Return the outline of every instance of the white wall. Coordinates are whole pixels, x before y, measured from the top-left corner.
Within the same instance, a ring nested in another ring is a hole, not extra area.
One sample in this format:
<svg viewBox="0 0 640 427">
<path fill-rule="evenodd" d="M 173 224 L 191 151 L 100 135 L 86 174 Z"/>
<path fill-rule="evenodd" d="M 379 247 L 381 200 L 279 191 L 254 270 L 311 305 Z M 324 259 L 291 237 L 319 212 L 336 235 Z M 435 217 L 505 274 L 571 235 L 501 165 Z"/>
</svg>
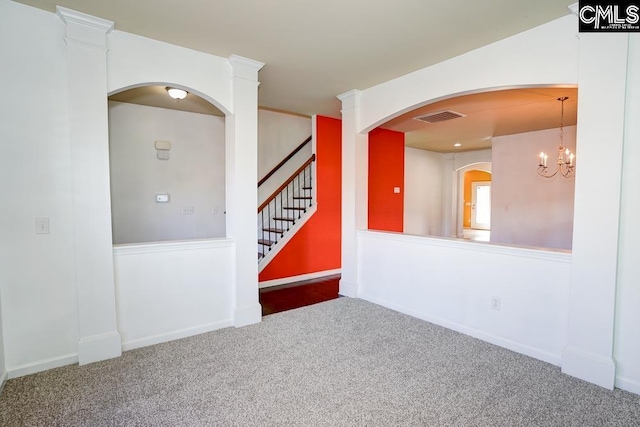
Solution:
<svg viewBox="0 0 640 427">
<path fill-rule="evenodd" d="M 1 288 L 0 290 L 0 393 L 2 392 L 5 383 L 7 379 L 7 374 L 5 366 L 4 346 L 3 339 L 2 315 L 2 307 Z"/>
<path fill-rule="evenodd" d="M 122 337 L 122 347 L 126 350 L 176 339 L 233 325 L 232 305 L 234 272 L 234 241 L 229 239 L 209 239 L 184 242 L 170 242 L 154 244 L 122 245 L 114 247 L 114 263 L 116 282 L 116 302 L 118 313 L 118 329 Z"/>
<path fill-rule="evenodd" d="M 405 147 L 404 208 L 404 227 L 403 232 L 408 234 L 423 235 L 442 235 L 442 176 L 443 154 L 409 147 Z"/>
<path fill-rule="evenodd" d="M 0 209 L 1 234 L 0 261 L 3 323 L 6 368 L 11 376 L 27 373 L 42 366 L 42 360 L 49 367 L 77 361 L 78 325 L 78 299 L 74 277 L 72 201 L 67 93 L 67 71 L 65 59 L 64 26 L 56 15 L 10 1 L 2 0 L 0 4 L 0 54 L 3 59 L 2 76 L 7 85 L 6 98 L 13 101 L 0 103 L 0 138 L 4 154 L 0 160 L 0 186 L 4 199 L 3 205 L 12 209 Z M 50 234 L 36 234 L 35 221 L 37 217 L 49 218 Z"/>
<path fill-rule="evenodd" d="M 574 193 L 575 178 L 565 178 L 559 174 L 550 179 L 539 176 L 536 172 L 540 152 L 545 151 L 549 156 L 548 164 L 551 171 L 555 165 L 559 140 L 559 128 L 498 137 L 492 139 L 491 242 L 518 245 L 570 250 L 572 246 Z M 576 153 L 576 126 L 571 126 L 564 129 L 564 146 Z M 579 169 L 579 152 L 576 158 Z"/>
<path fill-rule="evenodd" d="M 0 284 L 6 369 L 11 378 L 83 360 L 87 363 L 120 354 L 120 342 L 116 321 L 109 203 L 107 135 L 107 97 L 109 93 L 144 84 L 169 84 L 187 88 L 215 104 L 227 114 L 225 125 L 226 183 L 233 196 L 226 191 L 226 209 L 235 212 L 233 225 L 227 221 L 227 235 L 234 239 L 234 258 L 228 262 L 233 270 L 233 297 L 230 302 L 236 326 L 260 321 L 255 244 L 255 212 L 246 206 L 255 206 L 256 195 L 257 111 L 257 71 L 263 64 L 240 57 L 222 58 L 117 31 L 109 31 L 109 23 L 71 11 L 61 11 L 61 16 L 7 0 L 0 0 L 0 55 L 3 59 L 2 78 L 10 84 L 5 93 L 13 101 L 0 104 L 0 139 L 5 154 L 0 161 L 0 189 L 10 209 L 1 209 Z M 36 234 L 36 218 L 49 218 L 50 234 Z M 74 262 L 82 253 L 90 253 L 91 265 Z M 101 46 L 105 37 L 108 52 Z M 91 135 L 91 141 L 85 141 L 83 135 Z M 80 77 L 71 82 L 69 75 Z M 88 45 L 83 38 L 93 38 Z"/>
<path fill-rule="evenodd" d="M 640 336 L 637 329 L 640 324 L 640 263 L 638 263 L 638 244 L 640 237 L 640 194 L 637 187 L 640 182 L 640 122 L 636 119 L 640 114 L 640 100 L 637 95 L 640 91 L 640 38 L 633 34 L 630 39 L 630 50 L 627 95 L 627 103 L 622 185 L 623 195 L 621 209 L 617 294 L 616 309 L 616 323 L 614 356 L 617 363 L 616 378 L 616 386 L 640 394 Z"/>
<path fill-rule="evenodd" d="M 258 110 L 258 176 L 261 180 L 266 174 L 311 135 L 312 122 L 310 117 L 295 115 L 264 110 Z M 262 185 L 258 191 L 258 203 L 262 203 L 268 197 L 312 155 L 312 142 L 310 142 L 285 165 Z"/>
<path fill-rule="evenodd" d="M 571 256 L 567 254 L 520 248 L 511 248 L 481 243 L 367 231 L 358 231 L 360 289 L 359 297 L 387 307 L 557 365 L 561 362 L 562 350 L 566 343 L 569 280 Z M 492 297 L 500 297 L 501 309 L 497 311 L 491 308 Z M 544 274 L 545 280 L 540 280 L 540 274 Z"/>
<path fill-rule="evenodd" d="M 114 244 L 222 237 L 225 233 L 225 133 L 224 118 L 215 116 L 116 102 L 109 102 L 109 132 L 112 222 Z M 157 139 L 171 142 L 170 160 L 158 160 L 154 144 Z M 170 203 L 155 203 L 155 194 L 169 193 Z M 184 207 L 194 207 L 194 214 L 183 215 Z"/>
</svg>

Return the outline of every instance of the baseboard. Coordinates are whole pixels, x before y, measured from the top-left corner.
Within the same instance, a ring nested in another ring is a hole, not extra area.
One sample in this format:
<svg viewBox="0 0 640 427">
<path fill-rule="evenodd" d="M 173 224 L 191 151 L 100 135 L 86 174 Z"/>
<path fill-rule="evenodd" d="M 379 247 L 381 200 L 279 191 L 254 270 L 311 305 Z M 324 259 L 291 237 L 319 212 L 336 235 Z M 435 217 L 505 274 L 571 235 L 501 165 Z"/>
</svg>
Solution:
<svg viewBox="0 0 640 427">
<path fill-rule="evenodd" d="M 339 283 L 339 295 L 354 298 L 358 298 L 358 284 L 355 282 L 351 282 L 341 279 Z M 384 304 L 379 304 L 382 305 Z"/>
<path fill-rule="evenodd" d="M 127 341 L 122 343 L 122 351 L 127 351 L 139 348 L 158 344 L 197 335 L 228 327 L 233 326 L 233 322 L 229 320 L 206 324 L 165 333 Z"/>
<path fill-rule="evenodd" d="M 623 377 L 616 377 L 615 382 L 615 387 L 632 393 L 640 395 L 640 382 L 635 380 L 630 379 Z"/>
<path fill-rule="evenodd" d="M 592 383 L 611 390 L 614 388 L 615 380 L 615 362 L 612 357 L 605 357 L 576 348 L 568 345 L 563 351 L 562 360 L 562 372 L 575 377 Z"/>
<path fill-rule="evenodd" d="M 233 325 L 236 327 L 241 327 L 250 325 L 260 323 L 262 319 L 262 308 L 260 304 L 256 304 L 248 307 L 236 308 L 234 312 L 234 318 Z"/>
<path fill-rule="evenodd" d="M 109 359 L 121 356 L 121 339 L 120 334 L 116 331 L 112 331 L 104 334 L 90 336 L 81 338 L 78 343 L 78 354 L 79 364 L 82 365 Z"/>
<path fill-rule="evenodd" d="M 4 389 L 6 383 L 8 379 L 8 373 L 3 371 L 0 375 L 0 395 Z"/>
<path fill-rule="evenodd" d="M 315 279 L 339 274 L 341 273 L 341 269 L 335 269 L 331 270 L 327 270 L 294 276 L 271 280 L 267 281 L 259 282 L 259 288 L 265 288 L 287 284 L 297 282 Z"/>
<path fill-rule="evenodd" d="M 360 298 L 373 303 L 408 315 L 455 331 L 481 340 L 507 349 L 557 366 L 561 365 L 562 360 L 560 354 L 555 354 L 519 343 L 491 334 L 453 322 L 423 314 L 399 305 L 373 297 L 366 295 L 360 295 Z"/>
<path fill-rule="evenodd" d="M 68 354 L 58 357 L 46 359 L 31 363 L 16 366 L 8 369 L 8 379 L 11 379 L 44 371 L 60 367 L 78 363 L 78 354 Z"/>
</svg>

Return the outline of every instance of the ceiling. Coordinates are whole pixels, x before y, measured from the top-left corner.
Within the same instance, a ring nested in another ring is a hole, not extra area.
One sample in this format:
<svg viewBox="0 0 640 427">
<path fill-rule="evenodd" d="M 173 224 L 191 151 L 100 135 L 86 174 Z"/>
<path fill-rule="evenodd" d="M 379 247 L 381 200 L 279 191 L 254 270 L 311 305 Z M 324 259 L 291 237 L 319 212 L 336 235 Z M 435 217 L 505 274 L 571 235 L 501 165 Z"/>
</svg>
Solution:
<svg viewBox="0 0 640 427">
<path fill-rule="evenodd" d="M 444 153 L 450 152 L 478 150 L 491 147 L 491 138 L 495 137 L 560 127 L 562 105 L 558 97 L 569 97 L 564 103 L 564 126 L 576 125 L 578 88 L 543 88 L 537 87 L 487 92 L 457 97 L 437 102 L 409 112 L 385 123 L 383 128 L 404 132 L 406 146 Z M 465 117 L 430 124 L 413 118 L 441 111 L 453 111 L 461 114 Z M 460 144 L 459 148 L 453 145 Z"/>
<path fill-rule="evenodd" d="M 340 104 L 336 96 L 352 89 L 364 89 L 458 55 L 568 14 L 567 6 L 574 0 L 396 0 L 326 0 L 320 1 L 282 0 L 18 0 L 23 3 L 51 11 L 58 5 L 113 21 L 117 29 L 224 57 L 236 54 L 266 63 L 260 74 L 259 106 L 308 115 L 317 114 L 340 117 Z"/>
<path fill-rule="evenodd" d="M 117 29 L 225 57 L 236 54 L 267 63 L 259 74 L 259 104 L 261 108 L 307 115 L 318 114 L 340 118 L 340 103 L 336 96 L 352 89 L 364 89 L 479 47 L 568 14 L 567 3 L 562 0 L 487 0 L 480 2 L 465 0 L 399 0 L 395 2 L 376 0 L 327 0 L 320 2 L 293 0 L 183 0 L 17 0 L 53 12 L 58 5 L 114 21 Z M 481 149 L 491 147 L 491 137 L 558 127 L 560 112 L 559 96 L 570 96 L 565 103 L 565 125 L 576 123 L 577 88 L 526 88 L 461 96 L 437 102 L 407 113 L 384 124 L 384 128 L 405 132 L 407 146 L 445 153 Z M 110 100 L 216 115 L 224 115 L 215 106 L 192 94 L 179 103 L 169 98 L 163 86 L 150 86 L 130 90 L 111 96 Z M 434 124 L 419 122 L 413 117 L 442 110 L 461 112 L 465 117 Z"/>
</svg>

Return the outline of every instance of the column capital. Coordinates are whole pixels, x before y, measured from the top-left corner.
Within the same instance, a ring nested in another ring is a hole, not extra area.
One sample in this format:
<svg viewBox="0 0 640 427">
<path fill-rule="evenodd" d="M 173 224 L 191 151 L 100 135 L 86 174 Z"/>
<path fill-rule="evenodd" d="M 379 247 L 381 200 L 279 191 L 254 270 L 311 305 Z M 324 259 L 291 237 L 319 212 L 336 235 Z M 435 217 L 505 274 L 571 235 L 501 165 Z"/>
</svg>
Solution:
<svg viewBox="0 0 640 427">
<path fill-rule="evenodd" d="M 349 91 L 339 95 L 337 97 L 342 103 L 342 110 L 352 109 L 356 108 L 356 109 L 360 106 L 360 102 L 362 93 L 362 91 L 355 89 Z"/>
<path fill-rule="evenodd" d="M 106 36 L 114 27 L 114 22 L 103 19 L 62 7 L 56 5 L 56 12 L 59 17 L 66 26 L 66 42 L 72 42 L 90 47 L 106 49 Z"/>
<path fill-rule="evenodd" d="M 234 79 L 236 77 L 254 81 L 258 81 L 258 72 L 263 68 L 265 64 L 261 62 L 257 61 L 234 54 L 228 57 L 228 60 L 232 68 Z"/>
</svg>

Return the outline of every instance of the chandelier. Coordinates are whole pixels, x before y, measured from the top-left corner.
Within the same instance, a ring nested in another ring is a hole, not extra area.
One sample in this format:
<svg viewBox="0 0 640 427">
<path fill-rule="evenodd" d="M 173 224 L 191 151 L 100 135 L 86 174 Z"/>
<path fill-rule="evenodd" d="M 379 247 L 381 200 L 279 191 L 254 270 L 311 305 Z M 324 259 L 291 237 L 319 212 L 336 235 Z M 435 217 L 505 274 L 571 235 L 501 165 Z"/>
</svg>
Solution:
<svg viewBox="0 0 640 427">
<path fill-rule="evenodd" d="M 556 100 L 561 101 L 560 139 L 560 144 L 558 148 L 558 158 L 555 169 L 551 171 L 547 168 L 548 155 L 543 152 L 540 153 L 539 158 L 539 164 L 537 170 L 538 174 L 546 178 L 551 178 L 560 172 L 560 174 L 567 178 L 574 176 L 575 170 L 574 160 L 576 156 L 569 149 L 564 147 L 563 142 L 564 112 L 564 101 L 568 99 L 568 97 L 561 97 Z"/>
</svg>

